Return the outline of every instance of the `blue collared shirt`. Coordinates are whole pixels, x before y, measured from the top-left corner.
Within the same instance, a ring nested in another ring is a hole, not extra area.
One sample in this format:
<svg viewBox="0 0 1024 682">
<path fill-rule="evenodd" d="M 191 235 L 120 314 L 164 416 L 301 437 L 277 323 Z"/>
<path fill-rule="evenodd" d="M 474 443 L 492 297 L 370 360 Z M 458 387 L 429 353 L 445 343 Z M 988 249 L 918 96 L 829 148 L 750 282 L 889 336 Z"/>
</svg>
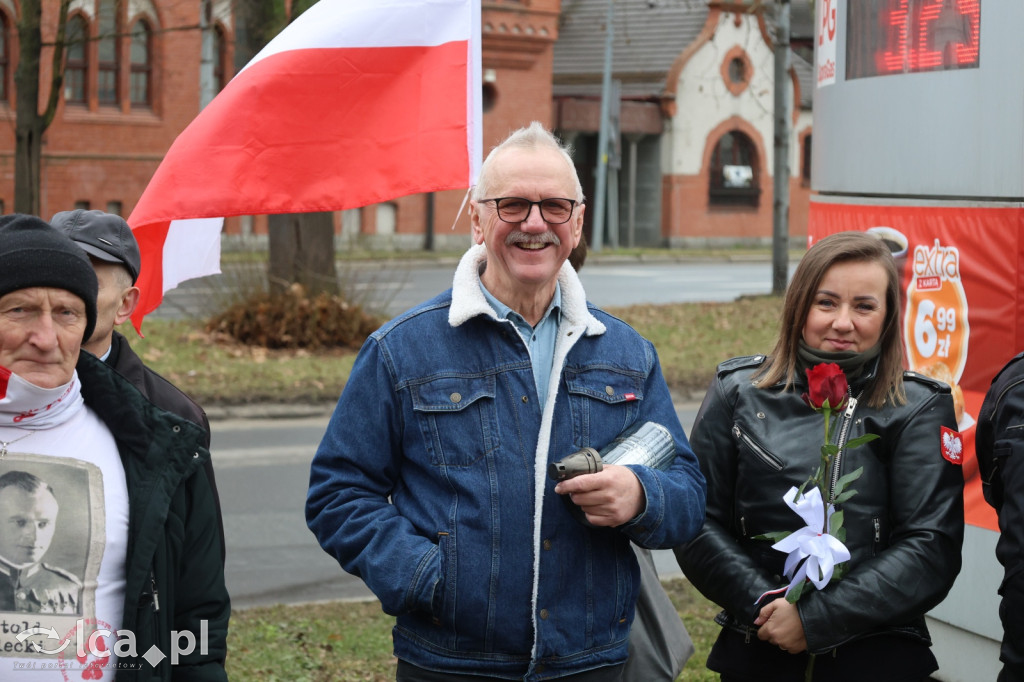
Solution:
<svg viewBox="0 0 1024 682">
<path fill-rule="evenodd" d="M 500 319 L 507 319 L 512 322 L 529 349 L 534 377 L 541 407 L 546 404 L 547 392 L 551 371 L 560 318 L 561 299 L 560 286 L 556 281 L 556 288 L 552 300 L 537 326 L 533 327 L 518 313 L 494 297 L 481 282 L 480 286 L 488 302 Z"/>
</svg>

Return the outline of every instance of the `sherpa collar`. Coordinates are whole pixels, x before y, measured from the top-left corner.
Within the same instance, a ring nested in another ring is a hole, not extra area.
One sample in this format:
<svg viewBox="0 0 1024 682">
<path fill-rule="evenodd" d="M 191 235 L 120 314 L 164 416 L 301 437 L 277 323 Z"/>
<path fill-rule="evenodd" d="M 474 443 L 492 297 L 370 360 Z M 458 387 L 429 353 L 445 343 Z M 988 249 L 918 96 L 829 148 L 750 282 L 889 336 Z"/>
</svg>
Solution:
<svg viewBox="0 0 1024 682">
<path fill-rule="evenodd" d="M 476 316 L 485 315 L 497 320 L 497 314 L 488 303 L 481 289 L 480 282 L 480 274 L 481 266 L 486 263 L 486 249 L 484 245 L 478 244 L 470 247 L 461 259 L 455 273 L 453 282 L 452 301 L 449 312 L 449 322 L 452 327 L 457 327 Z M 562 313 L 563 323 L 572 326 L 585 326 L 585 335 L 592 336 L 603 334 L 607 329 L 588 309 L 584 290 L 577 274 L 567 260 L 562 266 L 558 276 L 562 298 Z"/>
</svg>

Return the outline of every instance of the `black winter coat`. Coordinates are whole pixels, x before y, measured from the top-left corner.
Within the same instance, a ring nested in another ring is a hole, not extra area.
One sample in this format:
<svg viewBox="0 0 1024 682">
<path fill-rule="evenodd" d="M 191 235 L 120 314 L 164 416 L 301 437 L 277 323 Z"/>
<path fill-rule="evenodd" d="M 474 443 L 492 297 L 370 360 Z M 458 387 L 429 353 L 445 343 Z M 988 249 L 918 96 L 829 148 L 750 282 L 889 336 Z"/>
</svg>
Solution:
<svg viewBox="0 0 1024 682">
<path fill-rule="evenodd" d="M 166 657 L 155 667 L 142 659 L 121 659 L 116 682 L 166 681 L 183 682 L 226 682 L 224 666 L 230 603 L 224 580 L 221 543 L 213 495 L 202 465 L 209 457 L 200 426 L 154 406 L 117 373 L 91 354 L 82 352 L 77 367 L 85 403 L 106 424 L 115 438 L 125 473 L 128 493 L 129 514 L 124 611 L 121 628 L 134 633 L 136 653 L 141 657 L 154 645 L 168 658 L 172 650 L 171 631 L 194 633 L 197 642 L 193 652 L 182 656 L 174 667 Z M 207 636 L 205 650 L 200 644 L 203 631 Z M 123 664 L 135 663 L 136 669 Z"/>
<path fill-rule="evenodd" d="M 941 427 L 957 430 L 949 386 L 907 371 L 904 376 L 908 404 L 874 409 L 861 402 L 840 418 L 849 421 L 849 439 L 871 432 L 881 437 L 839 455 L 839 476 L 864 466 L 863 476 L 849 486 L 858 493 L 839 507 L 845 512 L 846 545 L 852 555 L 846 574 L 820 591 L 809 585 L 797 603 L 810 653 L 822 653 L 842 644 L 877 633 L 902 634 L 926 643 L 930 642 L 923 615 L 947 595 L 960 569 L 964 528 L 962 468 L 944 458 L 941 447 Z M 763 389 L 752 386 L 751 377 L 765 356 L 736 358 L 720 365 L 693 427 L 690 440 L 708 482 L 707 517 L 697 538 L 675 550 L 683 572 L 703 594 L 724 608 L 719 623 L 754 635 L 753 621 L 764 602 L 756 603 L 763 593 L 789 584 L 783 573 L 786 554 L 771 547 L 773 541 L 754 539 L 763 533 L 798 530 L 805 524 L 783 501 L 783 493 L 804 483 L 818 467 L 824 432 L 823 417 L 802 401 L 805 384 L 784 392 L 781 385 Z M 871 375 L 851 387 L 856 398 Z"/>
<path fill-rule="evenodd" d="M 1000 660 L 1004 663 L 997 682 L 1024 682 L 1024 352 L 1011 359 L 993 379 L 978 417 L 975 445 L 986 500 L 997 510 L 1000 533 L 996 546 L 996 555 L 1004 570 L 1004 577 L 999 589 L 1001 600 L 999 610 L 1003 631 Z"/>
<path fill-rule="evenodd" d="M 145 365 L 129 344 L 123 335 L 116 331 L 113 331 L 110 351 L 105 361 L 123 376 L 151 402 L 161 408 L 199 425 L 203 430 L 202 447 L 209 449 L 211 441 L 211 430 L 207 415 L 201 406 L 165 378 Z M 211 457 L 204 460 L 203 467 L 212 490 L 217 513 L 217 523 L 221 538 L 221 545 L 225 545 L 222 514 Z M 226 559 L 222 552 L 222 562 Z"/>
</svg>

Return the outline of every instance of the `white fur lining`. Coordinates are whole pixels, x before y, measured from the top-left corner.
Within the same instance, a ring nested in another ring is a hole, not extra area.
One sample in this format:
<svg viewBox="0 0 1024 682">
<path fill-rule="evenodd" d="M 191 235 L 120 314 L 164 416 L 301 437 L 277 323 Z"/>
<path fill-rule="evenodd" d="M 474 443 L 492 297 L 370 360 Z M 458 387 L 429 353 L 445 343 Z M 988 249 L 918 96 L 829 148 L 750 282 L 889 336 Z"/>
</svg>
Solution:
<svg viewBox="0 0 1024 682">
<path fill-rule="evenodd" d="M 452 301 L 449 313 L 450 326 L 457 327 L 475 316 L 483 314 L 497 320 L 497 315 L 488 303 L 480 287 L 480 268 L 487 260 L 485 245 L 472 245 L 461 259 L 454 275 Z M 558 276 L 558 280 L 561 288 L 563 325 L 567 322 L 574 326 L 583 325 L 586 335 L 602 335 L 606 330 L 605 326 L 589 312 L 584 291 L 578 276 L 567 260 L 562 266 Z"/>
<path fill-rule="evenodd" d="M 561 320 L 555 345 L 547 400 L 544 406 L 535 457 L 535 479 L 532 613 L 534 636 L 532 659 L 536 659 L 538 649 L 537 624 L 542 514 L 547 473 L 548 454 L 554 409 L 557 400 L 562 367 L 569 352 L 579 338 L 584 335 L 593 336 L 603 334 L 607 328 L 589 312 L 582 284 L 572 266 L 566 260 L 558 275 L 562 299 Z M 454 328 L 480 314 L 499 319 L 487 301 L 480 287 L 480 267 L 486 260 L 486 248 L 482 245 L 474 245 L 464 254 L 457 268 L 453 282 L 452 303 L 449 312 L 449 322 Z"/>
</svg>

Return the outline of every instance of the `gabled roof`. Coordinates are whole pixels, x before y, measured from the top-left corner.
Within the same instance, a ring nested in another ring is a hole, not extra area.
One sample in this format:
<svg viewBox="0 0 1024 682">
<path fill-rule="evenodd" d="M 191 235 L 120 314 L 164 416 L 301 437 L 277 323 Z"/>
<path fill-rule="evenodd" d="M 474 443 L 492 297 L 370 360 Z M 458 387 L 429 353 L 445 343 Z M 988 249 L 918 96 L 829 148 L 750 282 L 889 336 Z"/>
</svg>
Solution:
<svg viewBox="0 0 1024 682">
<path fill-rule="evenodd" d="M 708 0 L 613 0 L 614 36 L 612 55 L 613 77 L 621 81 L 623 98 L 657 99 L 664 90 L 666 77 L 676 59 L 698 37 L 706 22 L 709 11 Z M 553 96 L 600 97 L 604 64 L 605 28 L 609 0 L 562 0 L 559 36 L 554 46 L 553 65 Z M 796 0 L 790 7 L 791 36 L 795 40 L 814 33 L 811 4 L 805 0 Z M 801 106 L 810 107 L 812 67 L 795 53 L 790 57 L 801 85 Z M 773 12 L 766 12 L 769 33 L 773 33 Z"/>
<path fill-rule="evenodd" d="M 615 77 L 622 81 L 622 96 L 627 97 L 655 97 L 663 90 L 665 75 L 682 50 L 697 37 L 709 12 L 705 0 L 613 0 L 614 32 L 612 68 Z M 599 95 L 604 65 L 605 35 L 608 0 L 563 0 L 560 20 L 559 37 L 554 46 L 553 79 L 555 95 Z"/>
</svg>

